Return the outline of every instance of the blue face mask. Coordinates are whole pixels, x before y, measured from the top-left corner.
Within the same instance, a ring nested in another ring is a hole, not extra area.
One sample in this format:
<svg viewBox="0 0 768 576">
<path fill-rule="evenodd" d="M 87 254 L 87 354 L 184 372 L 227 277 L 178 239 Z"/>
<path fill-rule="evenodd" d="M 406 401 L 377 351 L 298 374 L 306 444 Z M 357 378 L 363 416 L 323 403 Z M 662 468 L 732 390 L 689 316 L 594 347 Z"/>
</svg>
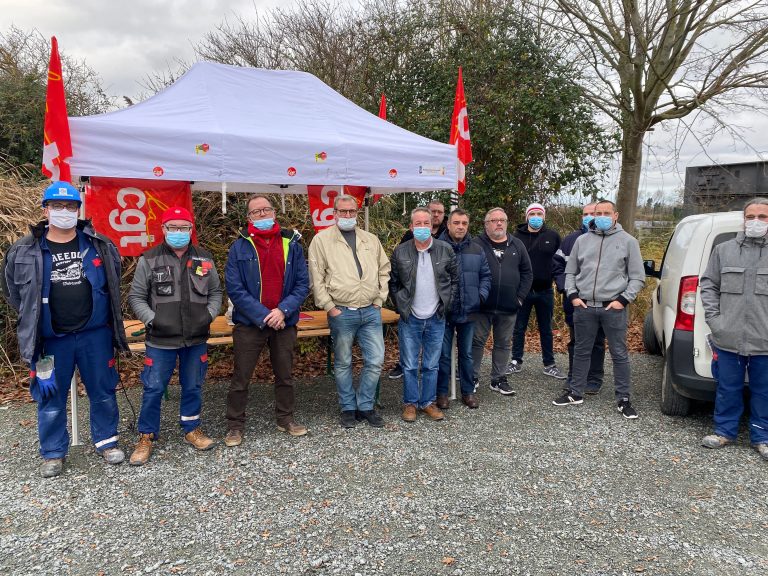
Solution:
<svg viewBox="0 0 768 576">
<path fill-rule="evenodd" d="M 274 218 L 264 218 L 266 219 L 256 220 L 252 221 L 253 226 L 257 229 L 263 231 L 271 229 L 274 225 L 275 221 Z"/>
<path fill-rule="evenodd" d="M 540 229 L 543 225 L 544 221 L 543 217 L 537 216 L 531 216 L 528 221 L 528 225 L 535 230 L 536 230 Z"/>
<path fill-rule="evenodd" d="M 183 248 L 188 245 L 190 241 L 191 233 L 189 232 L 167 232 L 165 235 L 166 242 L 174 249 L 179 249 Z"/>
<path fill-rule="evenodd" d="M 598 216 L 594 218 L 595 226 L 598 230 L 605 232 L 611 229 L 613 225 L 613 219 L 609 216 Z"/>
<path fill-rule="evenodd" d="M 349 218 L 337 217 L 337 225 L 341 231 L 349 231 L 353 230 L 356 226 L 357 221 L 355 217 Z"/>
<path fill-rule="evenodd" d="M 427 227 L 413 227 L 413 235 L 415 239 L 421 242 L 427 241 L 431 236 L 431 228 Z"/>
<path fill-rule="evenodd" d="M 582 221 L 583 226 L 588 228 L 590 223 L 594 220 L 594 216 L 590 215 L 586 215 L 588 216 L 583 216 Z"/>
</svg>

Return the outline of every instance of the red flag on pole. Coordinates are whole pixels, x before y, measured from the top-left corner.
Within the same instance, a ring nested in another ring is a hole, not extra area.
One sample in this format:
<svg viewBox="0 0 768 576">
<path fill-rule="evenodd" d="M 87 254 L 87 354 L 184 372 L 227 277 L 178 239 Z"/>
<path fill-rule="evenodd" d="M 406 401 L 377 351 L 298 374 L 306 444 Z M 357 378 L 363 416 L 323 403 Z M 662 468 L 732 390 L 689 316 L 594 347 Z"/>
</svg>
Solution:
<svg viewBox="0 0 768 576">
<path fill-rule="evenodd" d="M 386 108 L 387 106 L 387 102 L 386 97 L 384 93 L 382 93 L 381 96 L 378 116 L 385 121 L 387 118 L 387 112 Z M 380 194 L 374 194 L 370 204 L 373 205 L 381 199 L 382 195 Z"/>
<path fill-rule="evenodd" d="M 378 116 L 382 119 L 386 120 L 387 118 L 387 113 L 386 109 L 387 103 L 386 97 L 384 93 L 382 93 L 381 96 Z"/>
<path fill-rule="evenodd" d="M 449 143 L 455 145 L 457 149 L 457 154 L 458 190 L 459 194 L 464 194 L 466 186 L 465 173 L 465 166 L 472 161 L 472 156 L 469 127 L 462 73 L 462 68 L 459 66 L 457 87 L 456 91 Z"/>
<path fill-rule="evenodd" d="M 71 174 L 70 167 L 67 161 L 72 155 L 71 141 L 67 113 L 61 64 L 56 37 L 51 38 L 52 45 L 49 65 L 44 124 L 44 141 L 42 171 L 44 175 L 55 181 L 64 181 L 71 182 Z"/>
</svg>

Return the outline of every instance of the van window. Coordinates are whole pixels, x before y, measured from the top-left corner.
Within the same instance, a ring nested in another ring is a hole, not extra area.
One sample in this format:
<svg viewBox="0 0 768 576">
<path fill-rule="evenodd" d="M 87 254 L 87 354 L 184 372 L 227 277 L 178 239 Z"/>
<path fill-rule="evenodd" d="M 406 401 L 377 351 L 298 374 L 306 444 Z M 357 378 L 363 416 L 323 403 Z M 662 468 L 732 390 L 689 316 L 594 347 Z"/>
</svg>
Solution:
<svg viewBox="0 0 768 576">
<path fill-rule="evenodd" d="M 722 233 L 716 236 L 712 244 L 712 251 L 718 245 L 723 243 L 736 237 L 737 232 L 725 232 L 727 233 Z"/>
</svg>

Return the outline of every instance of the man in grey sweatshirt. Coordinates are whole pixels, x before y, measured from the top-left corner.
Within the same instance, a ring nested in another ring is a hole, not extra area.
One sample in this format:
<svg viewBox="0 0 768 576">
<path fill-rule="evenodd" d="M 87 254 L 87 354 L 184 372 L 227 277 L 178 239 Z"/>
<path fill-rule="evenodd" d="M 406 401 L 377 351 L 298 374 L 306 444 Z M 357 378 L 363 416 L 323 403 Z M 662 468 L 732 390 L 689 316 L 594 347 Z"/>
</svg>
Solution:
<svg viewBox="0 0 768 576">
<path fill-rule="evenodd" d="M 574 308 L 574 325 L 576 337 L 571 387 L 552 403 L 558 406 L 582 404 L 590 363 L 592 350 L 597 332 L 602 327 L 606 337 L 613 362 L 615 391 L 618 410 L 627 418 L 634 419 L 639 415 L 630 402 L 631 388 L 631 372 L 626 340 L 628 320 L 627 305 L 635 299 L 645 283 L 645 275 L 638 242 L 617 223 L 618 214 L 614 202 L 602 200 L 595 206 L 594 219 L 589 226 L 589 232 L 579 237 L 573 247 L 566 268 L 565 291 Z"/>
</svg>

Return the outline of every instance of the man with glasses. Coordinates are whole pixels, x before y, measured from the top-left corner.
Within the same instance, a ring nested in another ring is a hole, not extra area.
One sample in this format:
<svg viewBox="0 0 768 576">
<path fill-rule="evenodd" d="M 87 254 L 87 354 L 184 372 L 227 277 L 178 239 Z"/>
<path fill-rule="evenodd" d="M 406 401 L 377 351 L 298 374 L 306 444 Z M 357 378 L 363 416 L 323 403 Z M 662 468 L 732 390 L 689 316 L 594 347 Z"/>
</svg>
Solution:
<svg viewBox="0 0 768 576">
<path fill-rule="evenodd" d="M 60 475 L 69 446 L 66 405 L 73 374 L 76 366 L 89 396 L 91 435 L 97 452 L 110 464 L 120 464 L 124 459 L 124 453 L 118 446 L 118 411 L 115 390 L 119 378 L 115 365 L 115 348 L 128 351 L 120 304 L 120 287 L 121 261 L 115 246 L 105 237 L 95 232 L 90 221 L 78 220 L 78 212 L 81 202 L 79 191 L 67 182 L 54 182 L 44 192 L 42 203 L 45 220 L 31 227 L 31 233 L 12 245 L 4 260 L 1 278 L 4 296 L 19 315 L 17 329 L 20 353 L 23 360 L 30 364 L 30 394 L 37 403 L 40 453 L 44 459 L 39 471 L 44 478 Z"/>
<path fill-rule="evenodd" d="M 192 214 L 185 208 L 176 206 L 167 209 L 161 217 L 164 242 L 146 251 L 139 259 L 129 295 L 128 300 L 136 316 L 146 327 L 146 355 L 141 378 L 143 385 L 142 404 L 138 423 L 139 439 L 129 461 L 132 466 L 141 466 L 150 459 L 154 441 L 159 438 L 161 401 L 178 361 L 178 370 L 181 393 L 179 424 L 185 434 L 184 440 L 199 450 L 210 450 L 216 443 L 204 433 L 201 426 L 202 388 L 208 364 L 207 341 L 211 322 L 217 317 L 222 303 L 222 290 L 212 255 L 206 250 L 191 243 L 194 220 Z"/>
<path fill-rule="evenodd" d="M 717 449 L 733 444 L 737 439 L 740 421 L 744 408 L 745 374 L 749 375 L 750 408 L 749 429 L 750 443 L 763 459 L 768 460 L 768 198 L 754 198 L 748 201 L 744 209 L 744 231 L 738 233 L 735 238 L 719 244 L 711 253 L 707 267 L 701 278 L 701 299 L 713 344 L 713 353 L 716 357 L 716 378 L 717 382 L 714 413 L 714 432 L 701 439 L 704 447 Z"/>
<path fill-rule="evenodd" d="M 492 278 L 490 292 L 487 299 L 481 304 L 479 313 L 476 317 L 473 341 L 473 364 L 475 384 L 479 381 L 480 368 L 488 336 L 493 331 L 493 343 L 490 389 L 506 396 L 514 395 L 515 391 L 508 385 L 506 373 L 511 351 L 511 341 L 516 319 L 516 313 L 529 292 L 533 281 L 533 275 L 530 259 L 523 243 L 507 232 L 508 218 L 503 208 L 497 207 L 487 211 L 484 221 L 485 231 L 473 240 L 484 250 L 491 272 Z"/>
<path fill-rule="evenodd" d="M 309 268 L 315 304 L 327 312 L 334 352 L 334 370 L 341 411 L 340 423 L 343 428 L 354 428 L 359 418 L 374 427 L 383 427 L 384 421 L 374 409 L 375 395 L 384 359 L 384 346 L 381 316 L 381 307 L 387 297 L 390 272 L 390 263 L 378 238 L 357 226 L 358 205 L 355 197 L 340 195 L 334 201 L 335 224 L 315 235 L 309 247 Z M 363 366 L 357 389 L 353 385 L 352 362 L 352 347 L 357 339 L 363 359 Z"/>
<path fill-rule="evenodd" d="M 295 420 L 295 394 L 292 375 L 300 309 L 310 290 L 305 256 L 300 241 L 301 236 L 297 231 L 283 229 L 275 219 L 275 211 L 269 199 L 261 195 L 254 195 L 247 202 L 247 225 L 230 249 L 227 261 L 225 278 L 228 295 L 234 306 L 232 317 L 233 322 L 234 370 L 227 398 L 226 416 L 228 429 L 224 444 L 229 447 L 237 446 L 242 442 L 248 401 L 248 386 L 262 350 L 268 346 L 274 378 L 275 414 L 277 429 L 294 437 L 303 436 L 309 431 Z"/>
</svg>

